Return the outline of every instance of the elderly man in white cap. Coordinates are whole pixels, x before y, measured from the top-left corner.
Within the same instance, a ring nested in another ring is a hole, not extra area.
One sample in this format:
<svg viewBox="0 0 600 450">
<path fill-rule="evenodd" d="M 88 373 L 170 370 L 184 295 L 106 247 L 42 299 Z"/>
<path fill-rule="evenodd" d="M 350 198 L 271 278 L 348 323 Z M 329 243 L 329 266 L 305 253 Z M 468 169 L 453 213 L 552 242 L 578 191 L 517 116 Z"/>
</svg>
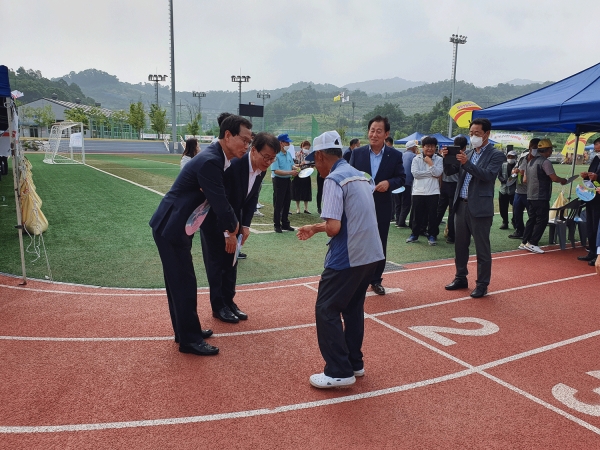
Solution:
<svg viewBox="0 0 600 450">
<path fill-rule="evenodd" d="M 324 179 L 322 212 L 321 217 L 325 222 L 300 227 L 297 234 L 300 240 L 308 239 L 318 232 L 325 232 L 330 238 L 323 271 L 319 285 L 316 306 L 316 326 L 319 347 L 326 364 L 323 373 L 315 374 L 310 377 L 310 384 L 318 388 L 327 388 L 347 386 L 355 383 L 356 378 L 364 375 L 363 355 L 361 351 L 364 333 L 364 303 L 367 289 L 378 265 L 384 258 L 383 247 L 379 236 L 372 185 L 363 173 L 354 168 L 342 158 L 342 141 L 337 131 L 328 131 L 314 139 L 312 151 L 306 158 L 306 162 L 314 161 L 316 168 Z"/>
<path fill-rule="evenodd" d="M 404 171 L 406 176 L 404 184 L 405 188 L 404 192 L 399 195 L 402 195 L 400 213 L 396 215 L 396 227 L 401 228 L 407 228 L 406 220 L 411 210 L 412 198 L 412 186 L 414 178 L 411 171 L 412 161 L 419 152 L 419 143 L 415 140 L 411 140 L 406 143 L 406 150 L 402 156 Z"/>
</svg>

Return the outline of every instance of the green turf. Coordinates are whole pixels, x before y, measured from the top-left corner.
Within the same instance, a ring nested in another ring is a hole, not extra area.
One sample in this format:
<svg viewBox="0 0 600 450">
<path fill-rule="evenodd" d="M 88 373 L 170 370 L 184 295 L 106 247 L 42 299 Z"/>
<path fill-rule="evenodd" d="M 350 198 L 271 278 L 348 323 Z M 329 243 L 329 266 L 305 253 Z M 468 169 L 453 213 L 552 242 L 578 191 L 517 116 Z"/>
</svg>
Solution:
<svg viewBox="0 0 600 450">
<path fill-rule="evenodd" d="M 132 287 L 163 287 L 162 270 L 148 222 L 161 199 L 160 195 L 111 176 L 89 167 L 77 165 L 48 165 L 42 163 L 43 154 L 27 154 L 33 166 L 33 179 L 43 203 L 42 209 L 49 222 L 49 230 L 43 235 L 53 279 L 59 281 L 105 286 Z M 323 233 L 307 241 L 299 241 L 293 232 L 252 234 L 243 249 L 249 258 L 239 262 L 238 283 L 265 281 L 319 274 L 322 270 L 327 238 Z M 179 172 L 179 155 L 98 155 L 85 155 L 89 165 L 164 193 L 170 186 Z M 21 268 L 17 235 L 12 178 L 10 174 L 0 181 L 0 240 L 2 247 L 0 254 L 0 272 L 20 274 Z M 399 264 L 454 257 L 454 248 L 440 237 L 437 247 L 430 247 L 422 237 L 418 243 L 406 244 L 405 240 L 411 232 L 407 229 L 397 229 L 391 226 L 388 244 L 388 260 Z M 253 229 L 272 231 L 272 186 L 268 172 L 260 195 L 264 216 L 253 220 Z M 494 252 L 515 249 L 519 243 L 506 237 L 511 231 L 499 230 L 500 218 L 496 215 L 491 235 L 492 247 Z M 309 209 L 313 214 L 292 214 L 290 220 L 293 227 L 318 222 L 315 200 L 317 179 L 313 176 L 313 202 L 309 203 Z M 34 255 L 26 254 L 28 277 L 41 278 L 49 275 L 44 257 L 33 262 Z M 193 253 L 199 285 L 207 286 L 199 241 L 195 236 Z M 559 174 L 565 176 L 571 171 L 569 166 L 554 166 Z M 555 197 L 561 189 L 555 185 Z M 295 213 L 295 201 L 290 209 Z M 25 237 L 26 247 L 31 239 Z"/>
</svg>

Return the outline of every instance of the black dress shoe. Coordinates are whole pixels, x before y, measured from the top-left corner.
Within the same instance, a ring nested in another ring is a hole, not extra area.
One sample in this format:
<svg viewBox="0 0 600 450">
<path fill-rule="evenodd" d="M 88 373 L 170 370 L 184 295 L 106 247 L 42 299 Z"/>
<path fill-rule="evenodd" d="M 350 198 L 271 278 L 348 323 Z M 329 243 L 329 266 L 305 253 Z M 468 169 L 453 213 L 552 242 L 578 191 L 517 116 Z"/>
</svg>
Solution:
<svg viewBox="0 0 600 450">
<path fill-rule="evenodd" d="M 508 228 L 508 223 L 502 223 L 502 224 L 499 228 L 499 229 L 504 230 L 508 229 L 509 227 Z"/>
<path fill-rule="evenodd" d="M 236 304 L 235 303 L 231 303 L 233 304 L 229 306 L 230 311 L 241 320 L 246 320 L 248 319 L 248 315 L 240 310 Z"/>
<path fill-rule="evenodd" d="M 513 239 L 517 239 L 521 240 L 523 239 L 523 235 L 515 232 L 515 233 L 508 235 L 508 238 Z"/>
<path fill-rule="evenodd" d="M 445 286 L 446 291 L 447 290 L 453 290 L 464 289 L 468 288 L 468 281 L 466 280 L 455 278 L 451 283 Z"/>
<path fill-rule="evenodd" d="M 188 353 L 203 356 L 215 355 L 219 353 L 219 349 L 205 342 L 200 343 L 184 344 L 180 344 L 179 351 L 182 353 Z"/>
<path fill-rule="evenodd" d="M 285 231 L 294 231 L 296 230 L 292 227 L 288 225 L 289 226 L 283 226 L 281 229 Z"/>
<path fill-rule="evenodd" d="M 593 259 L 589 261 L 588 260 L 588 265 L 591 266 L 595 266 L 597 258 L 595 256 L 594 259 Z"/>
<path fill-rule="evenodd" d="M 240 252 L 238 255 L 238 260 L 245 259 L 247 258 L 247 254 Z"/>
<path fill-rule="evenodd" d="M 282 233 L 282 228 L 277 226 L 275 226 L 274 229 L 276 233 Z"/>
<path fill-rule="evenodd" d="M 577 259 L 581 261 L 592 261 L 590 260 L 597 258 L 595 257 L 597 256 L 588 254 L 589 255 L 582 256 L 578 256 Z"/>
<path fill-rule="evenodd" d="M 201 335 L 203 339 L 205 339 L 211 337 L 213 334 L 213 330 L 209 329 L 204 329 L 206 330 L 201 330 Z M 175 343 L 180 343 L 180 341 L 178 337 L 176 336 L 174 340 L 175 340 Z"/>
<path fill-rule="evenodd" d="M 487 287 L 485 286 L 478 286 L 471 292 L 470 296 L 474 298 L 480 298 L 486 295 L 487 295 Z"/>
<path fill-rule="evenodd" d="M 224 307 L 217 311 L 213 311 L 213 317 L 217 318 L 222 321 L 224 322 L 231 323 L 237 323 L 239 322 L 239 318 L 234 314 L 232 312 L 228 307 Z"/>
<path fill-rule="evenodd" d="M 370 284 L 373 291 L 374 292 L 378 295 L 385 295 L 385 290 L 383 286 L 381 284 L 377 283 Z"/>
</svg>

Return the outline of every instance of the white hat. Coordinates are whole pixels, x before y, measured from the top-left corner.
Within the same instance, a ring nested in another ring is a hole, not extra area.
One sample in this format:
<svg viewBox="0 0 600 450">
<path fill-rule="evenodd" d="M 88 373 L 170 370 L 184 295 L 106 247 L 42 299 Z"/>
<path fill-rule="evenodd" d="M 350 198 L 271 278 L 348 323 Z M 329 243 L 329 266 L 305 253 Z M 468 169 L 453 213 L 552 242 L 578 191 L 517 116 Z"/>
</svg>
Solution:
<svg viewBox="0 0 600 450">
<path fill-rule="evenodd" d="M 343 149 L 342 140 L 340 136 L 337 131 L 333 130 L 334 131 L 328 131 L 316 137 L 313 141 L 312 151 L 306 156 L 305 160 L 310 162 L 314 161 L 314 153 L 321 150 L 338 148 L 336 149 Z"/>
<path fill-rule="evenodd" d="M 418 147 L 418 141 L 414 140 L 409 140 L 411 141 L 407 141 L 405 147 L 408 149 L 415 147 Z"/>
</svg>

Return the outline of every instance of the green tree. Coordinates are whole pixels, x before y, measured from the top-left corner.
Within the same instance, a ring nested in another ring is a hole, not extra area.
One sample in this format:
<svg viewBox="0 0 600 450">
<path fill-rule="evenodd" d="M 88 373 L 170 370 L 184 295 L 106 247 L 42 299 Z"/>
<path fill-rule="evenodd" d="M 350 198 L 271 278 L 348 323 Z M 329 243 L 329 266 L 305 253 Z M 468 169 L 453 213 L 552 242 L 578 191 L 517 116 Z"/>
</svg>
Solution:
<svg viewBox="0 0 600 450">
<path fill-rule="evenodd" d="M 396 130 L 403 130 L 409 122 L 405 114 L 398 105 L 386 102 L 382 105 L 378 105 L 370 112 L 364 115 L 363 118 L 365 129 L 372 118 L 378 115 L 388 118 L 392 133 L 395 133 Z"/>
<path fill-rule="evenodd" d="M 187 124 L 186 129 L 186 133 L 189 135 L 195 135 L 193 136 L 199 135 L 200 131 L 200 127 L 201 115 L 197 113 L 193 117 L 191 121 Z"/>
<path fill-rule="evenodd" d="M 155 104 L 151 104 L 150 109 L 149 116 L 151 128 L 158 134 L 158 138 L 161 139 L 162 137 L 161 135 L 165 133 L 167 125 L 167 113 L 165 109 L 161 108 Z"/>
<path fill-rule="evenodd" d="M 85 125 L 89 125 L 89 118 L 87 113 L 80 107 L 76 107 L 71 109 L 66 109 L 64 113 L 65 115 L 65 119 L 70 121 L 77 122 L 81 122 Z"/>
<path fill-rule="evenodd" d="M 56 120 L 55 114 L 50 105 L 46 105 L 38 108 L 29 107 L 26 113 L 30 117 L 36 125 L 42 128 L 42 137 L 43 135 L 43 128 L 46 128 L 46 132 L 48 129 Z"/>
<path fill-rule="evenodd" d="M 128 118 L 128 122 L 132 127 L 133 129 L 137 131 L 139 135 L 139 139 L 143 138 L 142 137 L 143 129 L 145 128 L 146 120 L 146 113 L 142 102 L 138 101 L 137 103 L 131 103 Z"/>
</svg>

